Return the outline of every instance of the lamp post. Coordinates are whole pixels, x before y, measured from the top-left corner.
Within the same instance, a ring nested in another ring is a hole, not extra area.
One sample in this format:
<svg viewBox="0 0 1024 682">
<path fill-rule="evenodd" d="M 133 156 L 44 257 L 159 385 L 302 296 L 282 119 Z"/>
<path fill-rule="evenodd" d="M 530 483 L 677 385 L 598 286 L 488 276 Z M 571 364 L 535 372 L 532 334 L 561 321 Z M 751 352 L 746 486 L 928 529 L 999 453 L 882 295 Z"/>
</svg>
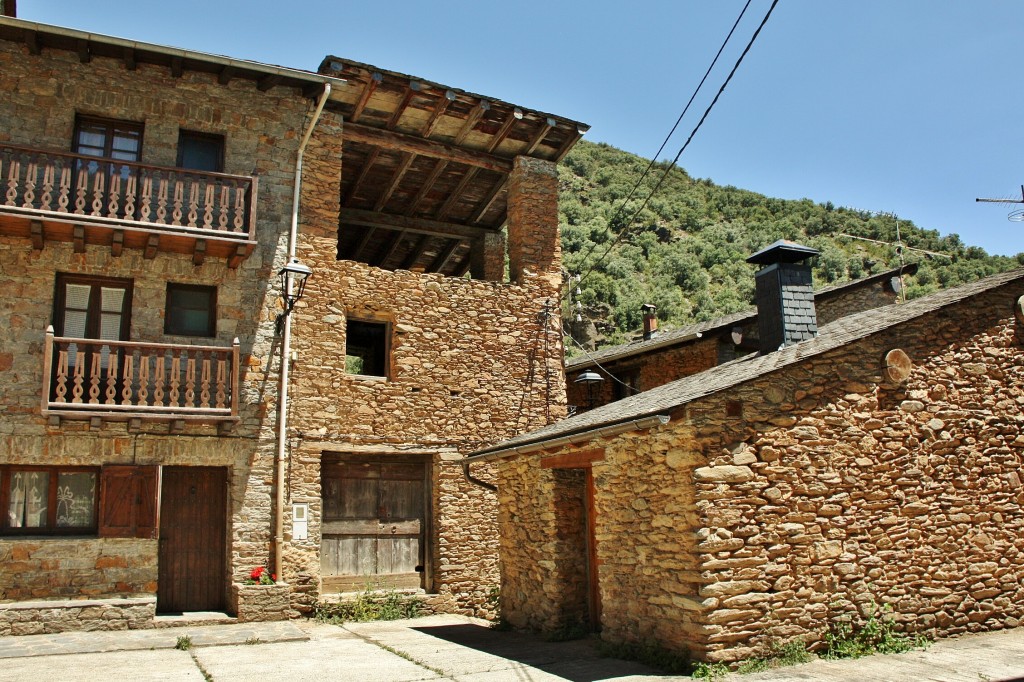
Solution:
<svg viewBox="0 0 1024 682">
<path fill-rule="evenodd" d="M 276 318 L 276 327 L 277 335 L 281 335 L 284 331 L 284 318 L 290 315 L 298 301 L 302 298 L 307 280 L 312 273 L 312 269 L 300 262 L 297 258 L 293 257 L 279 272 L 282 294 L 284 301 L 284 311 Z"/>
<path fill-rule="evenodd" d="M 587 369 L 579 374 L 573 383 L 585 385 L 587 392 L 587 409 L 595 408 L 596 400 L 594 393 L 597 385 L 604 381 L 603 377 L 595 371 L 591 369 Z"/>
</svg>

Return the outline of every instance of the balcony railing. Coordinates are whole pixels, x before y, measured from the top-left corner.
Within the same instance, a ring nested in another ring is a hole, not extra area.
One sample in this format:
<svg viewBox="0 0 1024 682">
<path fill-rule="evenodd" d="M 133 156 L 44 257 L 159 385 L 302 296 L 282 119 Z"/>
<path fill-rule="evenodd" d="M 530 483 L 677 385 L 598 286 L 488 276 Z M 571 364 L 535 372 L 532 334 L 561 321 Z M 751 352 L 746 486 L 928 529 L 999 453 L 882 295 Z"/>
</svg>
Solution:
<svg viewBox="0 0 1024 682">
<path fill-rule="evenodd" d="M 50 326 L 45 334 L 42 414 L 74 418 L 100 417 L 104 419 L 151 418 L 175 420 L 234 421 L 238 416 L 239 339 L 229 347 L 112 341 L 55 336 Z"/>
<path fill-rule="evenodd" d="M 240 176 L 149 165 L 126 161 L 4 144 L 0 144 L 0 211 L 82 224 L 102 223 L 123 228 L 241 242 L 255 242 L 255 213 L 258 179 L 254 176 Z"/>
</svg>

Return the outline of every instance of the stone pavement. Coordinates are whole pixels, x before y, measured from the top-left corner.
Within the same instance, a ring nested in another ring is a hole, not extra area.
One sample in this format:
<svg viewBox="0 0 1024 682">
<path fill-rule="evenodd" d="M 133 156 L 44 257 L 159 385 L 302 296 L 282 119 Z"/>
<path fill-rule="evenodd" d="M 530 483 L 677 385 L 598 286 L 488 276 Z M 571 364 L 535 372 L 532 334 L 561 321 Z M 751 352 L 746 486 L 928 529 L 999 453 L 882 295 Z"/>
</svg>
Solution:
<svg viewBox="0 0 1024 682">
<path fill-rule="evenodd" d="M 78 633 L 0 638 L 0 680 L 77 682 L 87 680 L 188 680 L 222 682 L 323 679 L 368 682 L 416 682 L 422 680 L 450 680 L 458 682 L 595 682 L 599 680 L 641 682 L 684 680 L 689 678 L 664 676 L 641 664 L 599 657 L 591 640 L 551 643 L 535 637 L 489 629 L 481 621 L 455 616 L 433 616 L 405 621 L 348 624 L 342 627 L 307 621 L 183 627 L 141 631 Z M 730 675 L 729 682 L 852 681 L 1024 682 L 1024 633 L 1022 629 L 941 641 L 925 651 L 847 661 L 823 661 L 751 675 Z M 175 649 L 180 637 L 188 637 L 192 645 L 188 650 Z"/>
</svg>

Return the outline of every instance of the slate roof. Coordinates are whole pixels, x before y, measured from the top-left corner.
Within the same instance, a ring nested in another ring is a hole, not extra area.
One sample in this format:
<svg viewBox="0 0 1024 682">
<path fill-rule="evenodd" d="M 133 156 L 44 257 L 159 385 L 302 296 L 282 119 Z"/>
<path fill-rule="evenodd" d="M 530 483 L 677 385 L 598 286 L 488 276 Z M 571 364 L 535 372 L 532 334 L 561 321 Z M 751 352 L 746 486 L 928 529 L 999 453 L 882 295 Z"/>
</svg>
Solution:
<svg viewBox="0 0 1024 682">
<path fill-rule="evenodd" d="M 621 359 L 692 341 L 707 333 L 754 321 L 757 316 L 757 308 L 751 308 L 707 321 L 669 330 L 660 331 L 650 340 L 639 339 L 623 344 L 603 348 L 566 361 L 566 371 L 571 372 L 602 363 Z M 814 292 L 816 302 L 853 290 L 870 285 L 899 275 L 901 271 L 907 274 L 914 274 L 917 270 L 917 264 L 909 264 L 900 268 L 896 268 L 855 280 L 825 287 Z"/>
<path fill-rule="evenodd" d="M 901 304 L 881 307 L 841 318 L 821 328 L 819 336 L 766 355 L 747 356 L 702 372 L 597 408 L 470 454 L 469 458 L 482 458 L 513 449 L 666 413 L 680 406 L 861 339 L 1007 284 L 1017 282 L 1024 284 L 1024 268 L 1019 268 Z"/>
</svg>

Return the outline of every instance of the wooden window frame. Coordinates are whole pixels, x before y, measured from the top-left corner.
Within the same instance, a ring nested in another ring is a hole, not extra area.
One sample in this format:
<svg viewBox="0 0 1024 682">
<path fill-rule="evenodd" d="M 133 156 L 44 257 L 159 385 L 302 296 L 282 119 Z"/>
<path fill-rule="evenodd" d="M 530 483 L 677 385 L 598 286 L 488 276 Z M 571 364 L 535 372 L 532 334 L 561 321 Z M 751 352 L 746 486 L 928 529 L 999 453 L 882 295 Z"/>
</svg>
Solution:
<svg viewBox="0 0 1024 682">
<path fill-rule="evenodd" d="M 186 129 L 179 129 L 176 163 L 176 167 L 185 169 L 184 160 L 184 140 L 189 139 L 213 141 L 219 143 L 218 169 L 204 170 L 200 172 L 210 172 L 223 173 L 225 164 L 226 136 L 222 134 L 205 132 Z"/>
<path fill-rule="evenodd" d="M 346 368 L 346 376 L 390 379 L 391 371 L 392 325 L 389 321 L 352 317 L 347 317 L 346 322 L 345 352 L 346 359 L 349 355 L 349 343 L 351 335 L 351 325 L 355 324 L 379 326 L 383 328 L 382 368 L 380 374 L 356 373 L 349 373 Z"/>
<path fill-rule="evenodd" d="M 137 157 L 134 162 L 141 162 L 143 149 L 145 128 L 144 123 L 134 121 L 77 114 L 75 119 L 72 143 L 72 151 L 77 154 L 81 153 L 79 147 L 80 132 L 83 124 L 104 126 L 107 130 L 107 135 L 104 145 L 104 152 L 101 158 L 111 158 L 113 151 L 113 131 L 120 130 L 138 132 L 138 150 Z"/>
<path fill-rule="evenodd" d="M 102 474 L 99 466 L 30 465 L 4 464 L 0 466 L 0 525 L 0 536 L 10 537 L 21 536 L 83 536 L 96 535 L 99 527 L 99 504 Z M 47 525 L 43 527 L 19 528 L 9 526 L 8 512 L 10 500 L 10 475 L 20 471 L 47 472 L 50 477 L 47 505 Z M 60 527 L 56 526 L 57 502 L 57 477 L 62 473 L 93 473 L 97 479 L 93 501 L 93 524 L 88 527 Z"/>
<path fill-rule="evenodd" d="M 164 334 L 171 336 L 181 336 L 199 338 L 216 338 L 218 295 L 218 287 L 214 285 L 202 285 L 182 283 L 168 282 L 166 290 L 164 322 Z M 173 326 L 173 321 L 171 300 L 172 290 L 210 293 L 210 307 L 207 313 L 207 325 L 205 333 L 199 334 L 187 333 Z"/>
<path fill-rule="evenodd" d="M 126 289 L 121 322 L 120 340 L 129 340 L 130 336 L 133 293 L 134 283 L 132 279 L 127 279 L 65 273 L 58 272 L 55 279 L 55 289 L 51 323 L 54 328 L 56 336 L 64 336 L 64 324 L 63 313 L 66 307 L 66 284 L 80 284 L 89 285 L 94 287 L 107 285 Z M 87 321 L 87 330 L 84 338 L 99 339 L 99 331 L 96 327 L 99 318 L 95 316 Z M 99 310 L 99 302 L 93 299 L 99 296 L 99 288 L 94 288 L 90 296 L 89 310 Z"/>
</svg>

